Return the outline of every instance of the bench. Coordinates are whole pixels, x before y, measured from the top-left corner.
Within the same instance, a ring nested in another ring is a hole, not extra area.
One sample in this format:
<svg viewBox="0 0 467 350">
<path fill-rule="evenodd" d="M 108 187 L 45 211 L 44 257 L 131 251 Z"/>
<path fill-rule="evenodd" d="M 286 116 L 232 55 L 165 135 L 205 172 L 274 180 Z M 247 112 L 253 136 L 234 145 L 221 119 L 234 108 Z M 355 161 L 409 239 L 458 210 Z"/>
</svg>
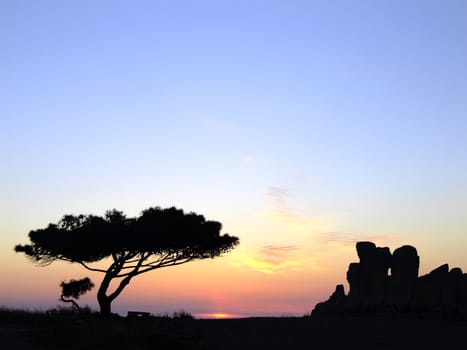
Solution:
<svg viewBox="0 0 467 350">
<path fill-rule="evenodd" d="M 127 316 L 127 318 L 136 319 L 145 318 L 149 318 L 150 314 L 149 312 L 133 311 L 128 311 Z"/>
</svg>

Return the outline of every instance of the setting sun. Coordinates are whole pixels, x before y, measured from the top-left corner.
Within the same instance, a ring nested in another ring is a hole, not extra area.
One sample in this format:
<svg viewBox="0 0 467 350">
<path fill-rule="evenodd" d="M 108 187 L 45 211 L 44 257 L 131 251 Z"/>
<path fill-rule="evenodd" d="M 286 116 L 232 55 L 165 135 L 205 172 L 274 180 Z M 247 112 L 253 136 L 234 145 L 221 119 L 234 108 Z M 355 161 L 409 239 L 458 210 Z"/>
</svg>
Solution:
<svg viewBox="0 0 467 350">
<path fill-rule="evenodd" d="M 218 313 L 207 313 L 195 314 L 194 316 L 198 318 L 209 319 L 225 319 L 239 318 L 243 318 L 247 317 L 245 315 L 226 313 L 222 313 L 216 312 Z"/>
</svg>

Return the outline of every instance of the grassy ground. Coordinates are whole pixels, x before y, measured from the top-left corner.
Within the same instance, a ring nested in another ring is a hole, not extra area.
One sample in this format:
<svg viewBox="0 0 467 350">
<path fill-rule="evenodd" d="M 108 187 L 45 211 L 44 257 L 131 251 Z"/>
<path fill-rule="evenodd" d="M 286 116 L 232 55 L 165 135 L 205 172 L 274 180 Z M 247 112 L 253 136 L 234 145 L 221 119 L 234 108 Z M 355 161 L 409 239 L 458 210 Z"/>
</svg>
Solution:
<svg viewBox="0 0 467 350">
<path fill-rule="evenodd" d="M 114 349 L 190 349 L 192 343 L 196 343 L 196 335 L 191 339 L 189 334 L 185 330 L 190 328 L 188 323 L 195 321 L 187 317 L 176 318 L 162 317 L 130 320 L 117 316 L 104 319 L 97 314 L 89 312 L 78 314 L 65 309 L 55 310 L 47 312 L 36 312 L 2 309 L 0 313 L 0 348 L 7 349 Z"/>
<path fill-rule="evenodd" d="M 155 318 L 131 320 L 119 317 L 104 320 L 92 313 L 79 315 L 62 312 L 48 314 L 44 313 L 13 310 L 0 310 L 0 346 L 4 349 L 103 349 L 241 349 L 350 349 L 461 349 L 466 347 L 465 337 L 467 326 L 466 321 L 444 320 L 424 320 L 413 318 L 355 317 L 325 318 L 259 318 L 224 320 L 194 320 L 186 317 L 180 318 L 159 317 Z"/>
</svg>

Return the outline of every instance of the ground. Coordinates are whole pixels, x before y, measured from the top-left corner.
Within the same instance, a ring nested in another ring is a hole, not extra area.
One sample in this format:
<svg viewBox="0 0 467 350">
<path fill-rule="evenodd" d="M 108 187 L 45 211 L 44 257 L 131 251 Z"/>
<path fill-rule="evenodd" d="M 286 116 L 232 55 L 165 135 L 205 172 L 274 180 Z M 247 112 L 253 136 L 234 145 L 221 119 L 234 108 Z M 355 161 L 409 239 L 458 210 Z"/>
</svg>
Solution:
<svg viewBox="0 0 467 350">
<path fill-rule="evenodd" d="M 82 318 L 71 317 L 46 319 L 42 318 L 32 319 L 0 320 L 0 346 L 4 349 L 24 350 L 29 349 L 113 349 L 255 349 L 379 349 L 461 349 L 465 347 L 465 336 L 467 329 L 467 322 L 458 320 L 424 319 L 401 317 L 394 318 L 378 317 L 298 318 L 260 318 L 221 320 L 162 319 L 128 320 L 123 318 L 103 319 L 94 316 Z"/>
</svg>

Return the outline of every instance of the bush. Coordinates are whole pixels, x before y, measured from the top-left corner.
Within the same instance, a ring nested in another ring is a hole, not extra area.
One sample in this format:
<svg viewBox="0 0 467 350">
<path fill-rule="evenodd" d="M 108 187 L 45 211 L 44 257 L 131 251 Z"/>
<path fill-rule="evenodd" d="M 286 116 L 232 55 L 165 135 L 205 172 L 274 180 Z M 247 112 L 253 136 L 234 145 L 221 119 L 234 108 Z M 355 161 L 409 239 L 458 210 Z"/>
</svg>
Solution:
<svg viewBox="0 0 467 350">
<path fill-rule="evenodd" d="M 179 310 L 181 311 L 177 311 L 172 314 L 172 318 L 175 319 L 194 319 L 194 317 L 188 312 L 184 310 Z"/>
</svg>

